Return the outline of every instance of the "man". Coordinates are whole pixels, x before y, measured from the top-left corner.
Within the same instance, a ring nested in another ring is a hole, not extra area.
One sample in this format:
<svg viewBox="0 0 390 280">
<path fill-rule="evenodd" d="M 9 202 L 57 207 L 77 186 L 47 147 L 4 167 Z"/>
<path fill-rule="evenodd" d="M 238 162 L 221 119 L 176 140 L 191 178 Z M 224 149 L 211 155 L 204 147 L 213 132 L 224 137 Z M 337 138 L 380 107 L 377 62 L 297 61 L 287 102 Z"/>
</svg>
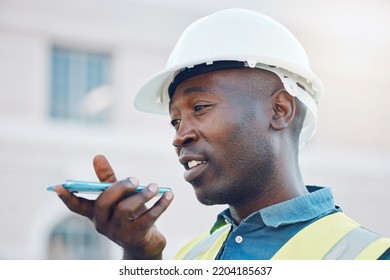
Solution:
<svg viewBox="0 0 390 280">
<path fill-rule="evenodd" d="M 324 90 L 321 81 L 311 70 L 304 49 L 292 34 L 277 22 L 265 16 L 252 11 L 237 9 L 230 9 L 218 12 L 195 22 L 184 32 L 171 54 L 165 70 L 150 79 L 139 91 L 135 103 L 137 109 L 157 113 L 169 112 L 172 126 L 177 130 L 173 142 L 180 163 L 185 167 L 184 178 L 191 183 L 200 202 L 207 205 L 228 204 L 229 208 L 220 214 L 214 226 L 210 231 L 188 243 L 176 256 L 180 259 L 390 259 L 390 240 L 381 237 L 363 228 L 345 216 L 335 205 L 329 188 L 305 186 L 298 166 L 298 152 L 312 136 L 316 129 L 317 103 Z M 94 166 L 99 180 L 115 183 L 94 201 L 78 198 L 58 185 L 55 190 L 70 210 L 87 217 L 95 224 L 97 230 L 124 248 L 124 259 L 161 259 L 166 240 L 153 224 L 173 200 L 173 193 L 166 193 L 148 210 L 144 204 L 158 194 L 158 185 L 152 184 L 139 193 L 132 193 L 139 184 L 134 177 L 118 182 L 110 165 L 102 155 L 94 158 Z"/>
</svg>

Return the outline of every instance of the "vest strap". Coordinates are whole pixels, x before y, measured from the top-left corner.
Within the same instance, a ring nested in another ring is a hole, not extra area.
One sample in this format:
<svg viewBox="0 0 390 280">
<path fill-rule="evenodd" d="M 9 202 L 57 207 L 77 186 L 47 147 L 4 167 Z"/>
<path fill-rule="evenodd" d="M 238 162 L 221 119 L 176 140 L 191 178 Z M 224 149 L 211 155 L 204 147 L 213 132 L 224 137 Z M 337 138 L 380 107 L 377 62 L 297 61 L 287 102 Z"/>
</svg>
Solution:
<svg viewBox="0 0 390 280">
<path fill-rule="evenodd" d="M 339 240 L 330 250 L 324 257 L 323 259 L 328 260 L 352 260 L 362 251 L 373 242 L 380 238 L 380 236 L 366 229 L 361 227 L 357 227 L 352 230 Z"/>
<path fill-rule="evenodd" d="M 192 259 L 201 260 L 214 260 L 216 257 L 220 249 L 223 245 L 231 229 L 231 224 L 226 224 L 215 231 L 211 234 L 208 232 L 206 232 L 194 239 L 188 243 L 182 248 L 179 251 L 175 256 L 174 259 L 179 260 L 194 260 Z"/>
<path fill-rule="evenodd" d="M 364 228 L 341 212 L 338 212 L 324 217 L 314 222 L 299 232 L 294 236 L 274 255 L 272 259 L 280 259 L 309 260 L 315 259 L 334 260 L 350 260 L 354 259 L 363 260 L 374 260 L 379 258 L 390 246 L 390 239 L 381 237 L 379 235 Z"/>
<path fill-rule="evenodd" d="M 355 258 L 357 260 L 371 260 L 379 258 L 389 247 L 390 249 L 390 239 L 388 238 L 381 237 L 374 242 L 369 245 L 366 249 L 358 254 Z"/>
<path fill-rule="evenodd" d="M 340 212 L 338 212 L 321 218 L 304 228 L 287 241 L 272 258 L 274 260 L 313 260 L 330 259 L 335 260 L 339 259 L 348 260 L 352 259 L 365 260 L 374 260 L 379 258 L 390 246 L 390 239 L 382 237 L 362 227 L 357 223 Z M 228 224 L 223 226 L 211 234 L 206 233 L 193 240 L 181 249 L 174 259 L 187 259 L 210 260 L 214 260 L 222 247 L 232 227 Z"/>
<path fill-rule="evenodd" d="M 198 259 L 204 259 L 206 256 L 200 257 L 207 252 L 207 259 L 215 259 L 215 258 L 227 237 L 230 230 L 230 225 L 225 225 L 214 232 L 206 238 L 202 240 L 198 243 L 185 255 L 183 259 L 187 260 Z"/>
<path fill-rule="evenodd" d="M 340 212 L 337 212 L 326 216 L 312 223 L 300 231 L 289 240 L 272 258 L 275 260 L 291 259 L 296 260 L 318 260 L 323 259 L 333 246 L 338 243 L 339 240 L 352 230 L 358 227 L 360 225 Z"/>
</svg>

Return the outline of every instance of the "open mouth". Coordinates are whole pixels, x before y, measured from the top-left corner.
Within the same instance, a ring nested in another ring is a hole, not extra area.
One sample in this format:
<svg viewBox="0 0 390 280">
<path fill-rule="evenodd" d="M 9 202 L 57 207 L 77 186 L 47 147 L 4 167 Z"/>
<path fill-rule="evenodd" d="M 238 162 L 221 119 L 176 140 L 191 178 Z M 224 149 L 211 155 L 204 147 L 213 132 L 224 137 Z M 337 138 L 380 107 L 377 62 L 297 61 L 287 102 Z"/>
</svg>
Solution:
<svg viewBox="0 0 390 280">
<path fill-rule="evenodd" d="M 207 161 L 193 160 L 191 160 L 184 164 L 185 169 L 184 176 L 184 177 L 186 181 L 190 182 L 194 180 L 203 174 L 208 166 Z"/>
<path fill-rule="evenodd" d="M 192 160 L 190 161 L 186 164 L 186 169 L 189 170 L 199 165 L 206 163 L 207 162 L 203 161 Z"/>
</svg>

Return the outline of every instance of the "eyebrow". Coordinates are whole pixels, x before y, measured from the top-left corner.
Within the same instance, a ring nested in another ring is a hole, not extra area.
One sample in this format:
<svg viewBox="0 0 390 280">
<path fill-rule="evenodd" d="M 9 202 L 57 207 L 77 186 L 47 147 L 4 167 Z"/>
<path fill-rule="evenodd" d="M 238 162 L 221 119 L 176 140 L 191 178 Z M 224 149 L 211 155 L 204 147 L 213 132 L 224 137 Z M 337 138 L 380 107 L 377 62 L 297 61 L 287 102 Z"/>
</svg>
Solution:
<svg viewBox="0 0 390 280">
<path fill-rule="evenodd" d="M 197 86 L 195 87 L 191 87 L 184 90 L 184 93 L 185 95 L 189 95 L 193 93 L 199 93 L 197 92 L 206 93 L 215 93 L 215 90 L 206 86 Z"/>
<path fill-rule="evenodd" d="M 194 86 L 196 87 L 191 87 L 184 90 L 184 95 L 187 96 L 194 93 L 208 93 L 213 94 L 217 91 L 209 87 L 205 86 Z M 169 111 L 170 111 L 172 103 L 172 97 L 169 101 L 169 106 L 168 104 Z"/>
</svg>

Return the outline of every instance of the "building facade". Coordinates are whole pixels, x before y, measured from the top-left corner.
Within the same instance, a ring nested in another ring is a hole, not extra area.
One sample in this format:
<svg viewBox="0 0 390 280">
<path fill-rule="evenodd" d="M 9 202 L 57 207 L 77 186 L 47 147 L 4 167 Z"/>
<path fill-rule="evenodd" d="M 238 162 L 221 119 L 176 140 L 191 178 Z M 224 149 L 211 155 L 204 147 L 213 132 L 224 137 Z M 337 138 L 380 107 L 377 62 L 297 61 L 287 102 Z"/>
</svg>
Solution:
<svg viewBox="0 0 390 280">
<path fill-rule="evenodd" d="M 384 15 L 390 10 L 386 1 L 374 1 L 374 8 L 358 0 L 359 10 L 350 12 L 348 26 L 342 25 L 343 9 L 347 10 L 349 3 L 342 4 L 340 13 L 335 14 L 332 8 L 337 2 L 321 1 L 315 6 L 308 1 L 301 1 L 301 7 L 293 6 L 286 1 L 249 1 L 243 4 L 239 1 L 226 1 L 217 3 L 182 1 L 138 1 L 113 0 L 83 1 L 15 0 L 0 2 L 0 187 L 1 191 L 0 202 L 0 259 L 95 259 L 120 258 L 121 249 L 96 233 L 90 222 L 71 213 L 53 193 L 45 190 L 47 185 L 67 179 L 96 180 L 92 166 L 92 157 L 97 154 L 105 154 L 112 164 L 119 178 L 134 176 L 139 178 L 142 184 L 153 182 L 173 187 L 175 201 L 156 224 L 169 239 L 165 257 L 170 258 L 187 240 L 211 227 L 217 213 L 225 206 L 205 207 L 197 202 L 191 187 L 182 177 L 183 170 L 177 160 L 171 144 L 174 131 L 169 126 L 169 118 L 138 112 L 132 107 L 132 100 L 137 89 L 149 76 L 162 69 L 176 39 L 188 24 L 197 18 L 223 8 L 234 7 L 252 8 L 273 16 L 291 29 L 307 49 L 314 69 L 324 81 L 327 88 L 327 96 L 320 108 L 320 126 L 317 136 L 301 154 L 302 171 L 308 183 L 331 185 L 337 201 L 349 215 L 368 227 L 390 237 L 390 224 L 385 222 L 390 209 L 390 131 L 388 124 L 390 113 L 385 105 L 390 101 L 387 91 L 389 82 L 383 61 L 389 61 L 390 39 L 384 27 L 390 20 Z M 362 9 L 367 11 L 369 19 L 362 29 L 356 25 Z M 298 11 L 311 16 L 305 17 L 297 15 Z"/>
</svg>

